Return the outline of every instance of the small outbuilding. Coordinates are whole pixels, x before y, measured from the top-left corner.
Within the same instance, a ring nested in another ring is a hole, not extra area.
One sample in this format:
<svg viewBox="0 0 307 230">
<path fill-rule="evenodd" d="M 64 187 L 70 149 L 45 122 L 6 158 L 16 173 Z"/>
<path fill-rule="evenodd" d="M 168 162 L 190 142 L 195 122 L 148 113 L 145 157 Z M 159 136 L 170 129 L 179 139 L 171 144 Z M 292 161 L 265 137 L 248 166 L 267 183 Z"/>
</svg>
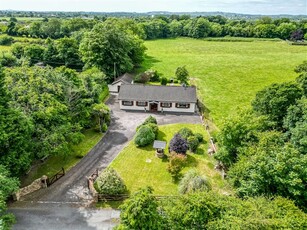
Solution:
<svg viewBox="0 0 307 230">
<path fill-rule="evenodd" d="M 108 85 L 109 91 L 111 93 L 118 93 L 120 91 L 120 87 L 123 85 L 132 84 L 133 82 L 133 76 L 131 74 L 127 73 L 125 73 L 125 74 L 115 79 L 115 81 L 113 83 Z"/>
<path fill-rule="evenodd" d="M 171 112 L 190 113 L 194 113 L 196 110 L 197 99 L 195 87 L 181 86 L 164 86 L 150 85 L 130 84 L 121 85 L 118 98 L 121 110 L 134 110 L 156 112 Z"/>
</svg>

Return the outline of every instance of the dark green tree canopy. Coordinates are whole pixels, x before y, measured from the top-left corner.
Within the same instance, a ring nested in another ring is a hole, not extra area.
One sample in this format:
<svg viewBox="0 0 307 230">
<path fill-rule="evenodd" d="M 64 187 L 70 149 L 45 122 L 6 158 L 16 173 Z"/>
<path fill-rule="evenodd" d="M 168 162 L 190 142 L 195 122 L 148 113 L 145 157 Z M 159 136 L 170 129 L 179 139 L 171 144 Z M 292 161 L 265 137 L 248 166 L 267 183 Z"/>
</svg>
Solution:
<svg viewBox="0 0 307 230">
<path fill-rule="evenodd" d="M 107 75 L 107 78 L 110 82 L 114 77 L 114 70 L 118 75 L 131 70 L 142 61 L 145 48 L 141 40 L 134 36 L 130 34 L 126 33 L 117 27 L 106 24 L 100 23 L 95 26 L 90 32 L 86 33 L 80 45 L 80 50 L 82 57 L 82 59 L 85 63 L 86 67 L 92 67 L 96 66 L 101 70 Z"/>
</svg>

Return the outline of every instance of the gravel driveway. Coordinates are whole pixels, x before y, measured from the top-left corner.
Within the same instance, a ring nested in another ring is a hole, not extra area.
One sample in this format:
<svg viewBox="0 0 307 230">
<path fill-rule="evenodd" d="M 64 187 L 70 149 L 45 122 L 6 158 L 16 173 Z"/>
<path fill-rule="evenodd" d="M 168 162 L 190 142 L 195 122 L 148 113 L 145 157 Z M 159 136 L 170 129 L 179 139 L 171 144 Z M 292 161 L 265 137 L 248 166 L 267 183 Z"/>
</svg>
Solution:
<svg viewBox="0 0 307 230">
<path fill-rule="evenodd" d="M 113 218 L 119 215 L 119 212 L 114 210 L 96 210 L 85 207 L 92 200 L 87 187 L 86 177 L 91 175 L 95 169 L 103 170 L 107 166 L 133 137 L 136 127 L 147 118 L 151 114 L 143 112 L 126 112 L 119 109 L 119 105 L 115 95 L 111 95 L 106 104 L 112 109 L 111 120 L 111 124 L 108 131 L 105 135 L 98 143 L 77 165 L 67 172 L 65 176 L 60 179 L 51 186 L 33 193 L 25 197 L 22 201 L 11 204 L 9 209 L 17 216 L 17 223 L 13 229 L 108 229 L 115 225 Z M 152 114 L 156 117 L 159 125 L 177 123 L 200 123 L 200 117 L 195 114 L 186 115 L 180 114 L 157 114 Z"/>
</svg>

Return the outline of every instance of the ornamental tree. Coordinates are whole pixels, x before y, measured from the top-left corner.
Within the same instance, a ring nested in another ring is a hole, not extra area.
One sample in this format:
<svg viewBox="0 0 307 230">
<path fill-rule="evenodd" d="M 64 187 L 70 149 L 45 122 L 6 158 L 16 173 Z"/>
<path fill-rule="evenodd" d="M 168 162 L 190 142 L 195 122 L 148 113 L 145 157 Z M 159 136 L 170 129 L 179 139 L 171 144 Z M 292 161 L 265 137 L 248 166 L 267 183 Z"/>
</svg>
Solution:
<svg viewBox="0 0 307 230">
<path fill-rule="evenodd" d="M 169 150 L 177 153 L 178 154 L 186 154 L 187 151 L 189 147 L 187 142 L 178 132 L 177 135 L 176 133 L 172 139 L 171 139 L 169 147 Z"/>
</svg>

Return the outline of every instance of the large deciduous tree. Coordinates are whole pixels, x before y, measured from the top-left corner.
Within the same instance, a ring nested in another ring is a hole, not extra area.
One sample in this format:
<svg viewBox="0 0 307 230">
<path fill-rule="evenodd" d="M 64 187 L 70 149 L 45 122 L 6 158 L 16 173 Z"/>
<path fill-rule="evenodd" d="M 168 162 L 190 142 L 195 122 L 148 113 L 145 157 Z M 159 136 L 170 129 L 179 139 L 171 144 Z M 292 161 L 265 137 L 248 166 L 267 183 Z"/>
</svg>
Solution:
<svg viewBox="0 0 307 230">
<path fill-rule="evenodd" d="M 119 74 L 132 70 L 134 66 L 140 64 L 142 60 L 145 48 L 141 40 L 135 36 L 124 32 L 116 26 L 112 26 L 107 24 L 100 23 L 95 26 L 90 32 L 86 33 L 80 45 L 80 50 L 82 58 L 85 63 L 86 67 L 92 67 L 96 66 L 101 70 L 107 75 L 107 78 L 110 82 L 114 77 L 114 73 Z"/>
</svg>

